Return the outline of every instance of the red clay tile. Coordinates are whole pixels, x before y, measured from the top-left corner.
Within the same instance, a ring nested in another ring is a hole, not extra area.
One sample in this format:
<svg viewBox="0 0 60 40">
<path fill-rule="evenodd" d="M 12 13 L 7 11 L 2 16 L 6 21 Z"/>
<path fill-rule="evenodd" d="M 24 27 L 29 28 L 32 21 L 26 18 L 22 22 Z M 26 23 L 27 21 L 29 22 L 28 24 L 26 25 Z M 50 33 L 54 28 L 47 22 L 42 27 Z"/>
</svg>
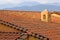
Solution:
<svg viewBox="0 0 60 40">
<path fill-rule="evenodd" d="M 0 15 L 0 19 L 1 17 L 0 21 L 1 20 L 14 24 L 20 27 L 22 27 L 26 29 L 28 29 L 28 33 L 31 34 L 33 31 L 33 33 L 37 33 L 46 37 L 50 39 L 51 40 L 60 40 L 60 24 L 58 23 L 54 23 L 50 21 L 51 22 L 41 22 L 40 17 L 40 12 L 18 12 L 10 11 L 12 12 L 8 11 L 8 14 L 6 10 L 3 14 L 3 11 Z M 15 13 L 16 13 L 16 14 L 15 15 Z M 60 21 L 59 20 L 59 22 L 60 22 Z"/>
</svg>

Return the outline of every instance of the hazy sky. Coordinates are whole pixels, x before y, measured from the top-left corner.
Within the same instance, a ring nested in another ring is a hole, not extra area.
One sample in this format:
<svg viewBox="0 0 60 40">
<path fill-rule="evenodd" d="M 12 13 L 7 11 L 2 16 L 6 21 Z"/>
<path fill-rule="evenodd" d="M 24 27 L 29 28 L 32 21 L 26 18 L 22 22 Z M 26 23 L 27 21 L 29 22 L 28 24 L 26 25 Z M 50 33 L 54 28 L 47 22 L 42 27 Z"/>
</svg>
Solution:
<svg viewBox="0 0 60 40">
<path fill-rule="evenodd" d="M 23 2 L 27 2 L 34 1 L 38 2 L 42 4 L 53 3 L 60 3 L 60 0 L 0 0 L 0 5 L 9 3 L 14 4 L 19 4 Z"/>
<path fill-rule="evenodd" d="M 12 7 L 13 7 L 25 2 L 37 2 L 41 4 L 51 4 L 55 3 L 60 4 L 60 0 L 0 0 L 0 8 Z M 9 5 L 10 5 L 10 6 L 9 7 Z"/>
</svg>

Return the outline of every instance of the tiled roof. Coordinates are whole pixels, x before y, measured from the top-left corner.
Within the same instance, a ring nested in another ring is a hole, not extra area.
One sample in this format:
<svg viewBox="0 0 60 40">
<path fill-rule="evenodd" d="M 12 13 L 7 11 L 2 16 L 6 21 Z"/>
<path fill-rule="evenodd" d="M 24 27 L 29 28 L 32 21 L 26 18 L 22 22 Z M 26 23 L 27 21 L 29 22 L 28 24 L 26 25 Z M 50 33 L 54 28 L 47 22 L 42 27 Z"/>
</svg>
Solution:
<svg viewBox="0 0 60 40">
<path fill-rule="evenodd" d="M 3 14 L 0 14 L 0 17 L 1 19 L 0 20 L 3 20 L 3 21 L 8 22 L 14 24 L 14 25 L 18 25 L 16 27 L 14 26 L 12 26 L 21 31 L 21 29 L 23 29 L 23 31 L 27 32 L 29 35 L 32 34 L 32 36 L 36 36 L 36 37 L 39 37 L 41 35 L 44 36 L 50 39 L 50 40 L 60 40 L 60 24 L 57 23 L 52 23 L 52 22 L 43 22 L 40 20 L 40 14 L 39 13 L 31 13 L 31 14 L 28 14 L 29 12 L 26 13 L 16 13 L 16 14 L 15 13 L 3 13 Z M 21 29 L 18 28 L 23 27 Z M 38 36 L 36 34 L 39 34 Z M 26 29 L 28 29 L 26 30 Z M 27 30 L 29 30 L 27 31 Z M 34 33 L 36 33 L 34 34 Z M 11 25 L 10 25 L 11 26 Z"/>
<path fill-rule="evenodd" d="M 0 40 L 17 40 L 20 39 L 18 40 L 23 39 L 25 40 L 27 37 L 27 33 L 17 32 L 4 32 L 0 31 Z"/>
<path fill-rule="evenodd" d="M 8 31 L 7 30 L 5 31 L 1 31 L 0 29 L 0 40 L 19 40 L 17 39 L 21 40 L 20 39 L 21 36 L 21 39 L 25 39 L 26 38 L 28 34 L 23 32 L 22 28 L 21 31 L 19 31 L 18 29 L 14 28 L 15 29 L 16 29 L 15 31 L 11 31 L 12 30 Z M 5 26 L 12 28 L 14 27 L 14 25 L 13 25 L 10 23 L 0 20 L 0 25 L 1 23 L 0 27 L 2 25 L 6 25 L 3 27 L 7 27 Z M 16 27 L 17 26 L 15 26 L 15 27 Z M 4 29 L 3 28 L 3 30 L 4 30 Z M 25 36 L 24 37 L 24 35 L 25 35 Z M 16 32 L 17 29 L 18 31 L 17 30 Z"/>
<path fill-rule="evenodd" d="M 19 37 L 20 37 L 20 33 L 18 32 L 0 32 L 0 40 L 14 40 Z"/>
<path fill-rule="evenodd" d="M 49 39 L 43 36 L 42 35 L 36 34 L 37 33 L 29 34 L 27 30 L 25 30 L 24 28 L 22 28 L 13 24 L 0 20 L 0 24 L 3 24 L 3 25 L 9 26 L 15 29 L 20 30 L 22 33 L 19 35 L 20 37 L 17 38 L 15 39 L 20 39 L 21 37 L 20 35 L 22 34 L 22 39 L 24 39 L 27 38 L 28 36 L 32 36 L 38 38 L 38 39 L 41 39 L 42 36 L 42 39 L 46 38 L 45 39 Z M 6 35 L 7 33 L 11 33 L 11 32 L 6 32 Z M 2 38 L 4 38 L 4 36 Z M 5 33 L 5 32 L 2 32 Z M 13 33 L 12 36 L 13 36 Z M 5 37 L 6 37 L 6 36 Z M 17 37 L 17 36 L 16 36 Z"/>
</svg>

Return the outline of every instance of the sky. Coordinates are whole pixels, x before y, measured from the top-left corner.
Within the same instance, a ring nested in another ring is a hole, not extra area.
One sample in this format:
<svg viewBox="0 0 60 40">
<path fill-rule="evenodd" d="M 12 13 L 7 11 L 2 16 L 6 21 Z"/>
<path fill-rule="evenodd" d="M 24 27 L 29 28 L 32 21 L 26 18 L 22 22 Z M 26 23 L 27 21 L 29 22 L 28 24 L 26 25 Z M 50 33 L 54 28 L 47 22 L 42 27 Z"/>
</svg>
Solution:
<svg viewBox="0 0 60 40">
<path fill-rule="evenodd" d="M 25 2 L 37 2 L 41 4 L 54 4 L 55 3 L 60 4 L 60 0 L 0 0 L 0 9 L 7 8 L 15 7 L 16 6 Z"/>
</svg>

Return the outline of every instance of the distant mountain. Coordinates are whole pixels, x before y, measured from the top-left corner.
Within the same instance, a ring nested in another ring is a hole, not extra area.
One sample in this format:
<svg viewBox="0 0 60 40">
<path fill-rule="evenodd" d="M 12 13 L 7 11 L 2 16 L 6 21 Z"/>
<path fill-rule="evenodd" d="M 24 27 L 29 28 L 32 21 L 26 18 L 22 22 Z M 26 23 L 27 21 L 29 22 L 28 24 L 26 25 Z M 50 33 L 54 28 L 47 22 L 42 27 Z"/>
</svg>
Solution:
<svg viewBox="0 0 60 40">
<path fill-rule="evenodd" d="M 50 4 L 53 5 L 60 6 L 60 3 L 52 3 L 54 4 Z"/>
<path fill-rule="evenodd" d="M 38 5 L 40 3 L 36 2 L 24 2 L 18 5 L 23 6 L 31 6 Z"/>
<path fill-rule="evenodd" d="M 60 6 L 53 5 L 49 4 L 51 5 L 45 4 L 41 4 L 34 2 L 29 3 L 25 2 L 27 3 L 23 3 L 19 6 L 18 6 L 11 8 L 5 8 L 9 10 L 9 9 L 12 10 L 23 10 L 27 11 L 25 10 L 30 11 L 40 11 L 46 9 L 48 9 L 50 11 L 60 11 Z"/>
</svg>

